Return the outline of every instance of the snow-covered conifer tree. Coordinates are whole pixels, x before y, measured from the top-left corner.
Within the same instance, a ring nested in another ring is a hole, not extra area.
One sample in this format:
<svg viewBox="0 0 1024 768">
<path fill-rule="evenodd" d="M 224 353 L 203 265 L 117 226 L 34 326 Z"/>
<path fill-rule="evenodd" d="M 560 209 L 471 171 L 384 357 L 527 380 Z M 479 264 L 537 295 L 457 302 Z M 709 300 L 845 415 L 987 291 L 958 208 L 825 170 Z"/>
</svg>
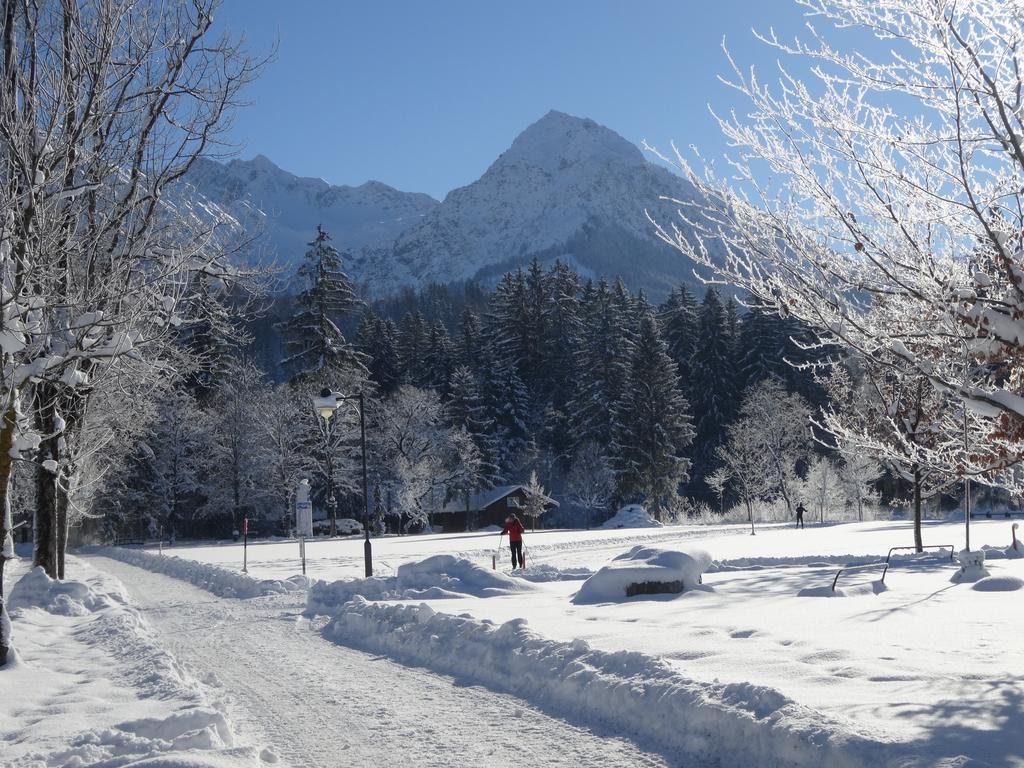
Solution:
<svg viewBox="0 0 1024 768">
<path fill-rule="evenodd" d="M 679 486 L 687 480 L 690 461 L 683 454 L 694 437 L 688 404 L 680 391 L 676 367 L 658 333 L 656 321 L 649 313 L 641 322 L 625 391 L 613 407 L 615 418 L 609 450 L 609 460 L 616 477 L 616 497 L 623 501 L 644 500 L 653 511 L 668 509 L 676 497 Z"/>
<path fill-rule="evenodd" d="M 365 372 L 363 359 L 347 340 L 337 324 L 339 319 L 355 310 L 360 305 L 352 281 L 342 269 L 341 256 L 332 245 L 329 234 L 318 225 L 316 236 L 296 274 L 303 287 L 296 300 L 296 312 L 281 324 L 285 355 L 280 365 L 288 372 L 290 380 L 309 379 L 323 381 L 354 371 Z"/>
<path fill-rule="evenodd" d="M 734 369 L 725 311 L 717 291 L 709 287 L 702 302 L 698 318 L 697 342 L 690 364 L 691 370 L 688 396 L 696 418 L 692 476 L 690 484 L 691 495 L 700 496 L 704 494 L 704 477 L 714 470 L 717 463 L 716 450 L 725 436 L 725 428 L 735 411 L 737 395 L 735 389 Z"/>
</svg>

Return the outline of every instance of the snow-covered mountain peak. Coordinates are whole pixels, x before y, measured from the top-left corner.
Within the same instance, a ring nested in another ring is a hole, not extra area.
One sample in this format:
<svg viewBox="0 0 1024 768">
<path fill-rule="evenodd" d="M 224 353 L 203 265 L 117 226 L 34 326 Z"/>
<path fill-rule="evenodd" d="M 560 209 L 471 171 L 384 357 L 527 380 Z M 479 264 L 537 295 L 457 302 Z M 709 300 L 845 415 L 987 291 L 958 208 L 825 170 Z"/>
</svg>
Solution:
<svg viewBox="0 0 1024 768">
<path fill-rule="evenodd" d="M 405 193 L 373 180 L 357 186 L 334 186 L 321 179 L 299 177 L 284 170 L 264 156 L 222 164 L 208 159 L 198 163 L 189 176 L 194 207 L 250 236 L 264 233 L 256 248 L 261 256 L 292 266 L 302 258 L 318 224 L 322 224 L 340 250 L 347 252 L 346 267 L 374 295 L 384 295 L 405 286 L 470 279 L 490 280 L 536 256 L 547 262 L 562 258 L 587 275 L 622 276 L 632 288 L 644 288 L 656 300 L 680 281 L 693 281 L 691 265 L 656 237 L 645 211 L 664 221 L 676 219 L 674 207 L 660 198 L 690 199 L 696 192 L 686 180 L 646 160 L 638 148 L 612 130 L 591 120 L 552 110 L 526 128 L 475 182 L 451 191 L 441 203 L 424 194 Z"/>
<path fill-rule="evenodd" d="M 548 172 L 564 171 L 573 164 L 585 163 L 622 163 L 639 167 L 646 162 L 638 148 L 613 131 L 587 118 L 579 118 L 565 113 L 552 110 L 519 134 L 508 150 L 501 155 L 492 167 L 521 163 L 532 165 Z"/>
</svg>

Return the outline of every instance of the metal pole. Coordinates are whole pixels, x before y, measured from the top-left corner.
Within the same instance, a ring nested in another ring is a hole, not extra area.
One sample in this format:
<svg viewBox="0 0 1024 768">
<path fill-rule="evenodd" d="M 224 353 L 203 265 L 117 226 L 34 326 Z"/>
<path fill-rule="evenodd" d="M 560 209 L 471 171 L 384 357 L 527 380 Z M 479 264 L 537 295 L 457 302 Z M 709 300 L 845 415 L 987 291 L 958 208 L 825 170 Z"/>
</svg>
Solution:
<svg viewBox="0 0 1024 768">
<path fill-rule="evenodd" d="M 364 406 L 364 396 L 361 391 L 358 396 L 360 416 L 362 460 L 364 506 L 364 532 L 365 536 L 364 547 L 365 575 L 368 579 L 373 575 L 372 558 L 372 547 L 370 539 L 370 526 L 368 492 L 368 480 L 366 454 L 365 419 Z"/>
<path fill-rule="evenodd" d="M 248 527 L 248 519 L 247 517 L 243 519 L 243 573 L 247 573 L 247 549 Z"/>
<path fill-rule="evenodd" d="M 330 518 L 330 535 L 333 539 L 337 534 L 337 526 L 336 509 L 333 485 L 333 474 L 332 447 L 330 443 L 330 435 L 326 430 L 329 426 L 329 421 L 325 428 L 325 439 L 327 474 L 327 498 L 326 502 L 329 510 Z"/>
</svg>

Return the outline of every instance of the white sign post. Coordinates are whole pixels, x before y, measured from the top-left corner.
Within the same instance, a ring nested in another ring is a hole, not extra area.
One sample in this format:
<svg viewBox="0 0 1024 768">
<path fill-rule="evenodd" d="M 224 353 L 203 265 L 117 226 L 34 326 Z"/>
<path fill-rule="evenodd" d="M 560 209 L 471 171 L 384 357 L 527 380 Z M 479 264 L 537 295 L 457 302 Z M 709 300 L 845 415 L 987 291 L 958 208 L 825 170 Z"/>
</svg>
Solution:
<svg viewBox="0 0 1024 768">
<path fill-rule="evenodd" d="M 305 538 L 313 536 L 312 525 L 312 503 L 309 499 L 310 491 L 309 479 L 301 479 L 296 487 L 295 500 L 296 528 L 299 544 L 303 576 L 306 572 L 305 553 Z"/>
</svg>

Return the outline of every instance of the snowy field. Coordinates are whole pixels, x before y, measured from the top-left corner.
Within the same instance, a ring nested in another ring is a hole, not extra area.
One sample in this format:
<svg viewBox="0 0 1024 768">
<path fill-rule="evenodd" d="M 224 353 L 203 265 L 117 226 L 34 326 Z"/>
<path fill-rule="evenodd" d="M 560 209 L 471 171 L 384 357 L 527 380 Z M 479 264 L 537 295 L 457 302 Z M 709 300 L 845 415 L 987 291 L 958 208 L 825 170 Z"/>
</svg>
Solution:
<svg viewBox="0 0 1024 768">
<path fill-rule="evenodd" d="M 744 526 L 537 532 L 526 536 L 530 567 L 515 589 L 431 601 L 432 610 L 499 623 L 525 618 L 531 631 L 552 641 L 579 641 L 601 651 L 639 651 L 662 660 L 686 678 L 712 685 L 750 683 L 773 690 L 856 734 L 902 746 L 931 765 L 948 756 L 967 755 L 974 765 L 1024 766 L 1024 654 L 1019 641 L 1024 632 L 1024 591 L 985 591 L 950 581 L 958 566 L 939 554 L 914 563 L 897 553 L 882 588 L 879 568 L 844 574 L 834 597 L 830 587 L 837 568 L 848 563 L 870 563 L 884 558 L 891 547 L 913 543 L 909 522 L 875 522 L 809 527 L 763 527 L 752 537 Z M 645 596 L 580 606 L 571 601 L 585 577 L 637 543 L 668 549 L 705 549 L 714 560 L 700 587 L 674 596 Z M 386 538 L 373 541 L 378 575 L 392 578 L 399 566 L 442 553 L 466 557 L 489 571 L 497 534 L 456 534 Z M 329 580 L 353 580 L 362 576 L 362 540 L 354 538 L 308 543 L 308 576 Z M 296 542 L 251 543 L 248 570 L 253 578 L 283 580 L 299 572 Z M 240 572 L 241 545 L 175 546 L 174 555 Z M 1012 542 L 1009 520 L 973 520 L 972 546 L 1004 549 Z M 1024 578 L 1024 559 L 990 558 L 987 565 L 997 587 L 1012 587 Z M 963 546 L 963 522 L 926 524 L 925 544 Z M 415 591 L 415 599 L 388 603 L 419 605 L 431 593 Z"/>
</svg>

